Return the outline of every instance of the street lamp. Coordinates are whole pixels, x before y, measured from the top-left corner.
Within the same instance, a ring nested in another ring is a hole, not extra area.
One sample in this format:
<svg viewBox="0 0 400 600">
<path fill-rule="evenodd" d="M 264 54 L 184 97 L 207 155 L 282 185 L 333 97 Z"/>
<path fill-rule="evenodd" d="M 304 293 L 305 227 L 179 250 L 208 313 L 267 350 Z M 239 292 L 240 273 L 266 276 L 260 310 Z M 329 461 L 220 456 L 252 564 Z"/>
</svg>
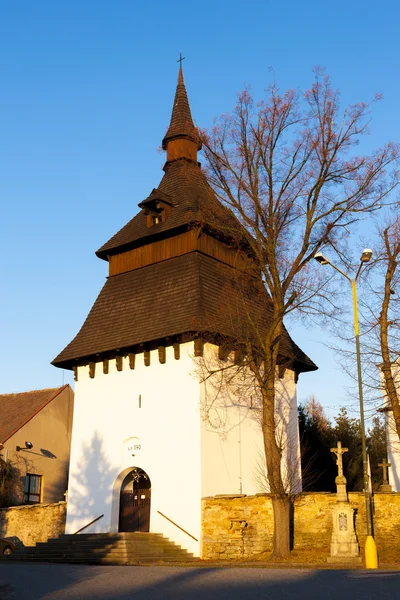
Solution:
<svg viewBox="0 0 400 600">
<path fill-rule="evenodd" d="M 360 264 L 355 277 L 353 279 L 332 263 L 329 259 L 319 252 L 313 256 L 322 265 L 328 264 L 343 276 L 350 282 L 352 289 L 354 324 L 356 347 L 360 412 L 363 466 L 364 490 L 366 508 L 367 536 L 365 546 L 365 556 L 366 568 L 374 569 L 378 567 L 377 551 L 372 529 L 372 522 L 371 499 L 369 489 L 369 481 L 365 432 L 364 411 L 362 381 L 361 362 L 359 336 L 357 294 L 356 283 L 362 267 L 364 263 L 369 262 L 372 256 L 372 250 L 366 248 L 362 253 L 360 260 Z"/>
</svg>

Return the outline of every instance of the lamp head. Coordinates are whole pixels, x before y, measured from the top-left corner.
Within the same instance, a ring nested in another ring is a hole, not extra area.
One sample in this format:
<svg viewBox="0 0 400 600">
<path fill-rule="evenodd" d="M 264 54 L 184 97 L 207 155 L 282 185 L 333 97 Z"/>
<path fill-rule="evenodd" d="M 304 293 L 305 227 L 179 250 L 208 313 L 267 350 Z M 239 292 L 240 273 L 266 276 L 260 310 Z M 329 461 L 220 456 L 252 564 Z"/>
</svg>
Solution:
<svg viewBox="0 0 400 600">
<path fill-rule="evenodd" d="M 314 259 L 319 263 L 323 265 L 328 264 L 330 264 L 330 261 L 320 252 L 319 252 L 314 255 Z"/>
<path fill-rule="evenodd" d="M 16 447 L 16 451 L 18 452 L 22 450 L 29 449 L 29 450 L 33 448 L 33 443 L 29 441 L 26 441 L 25 443 L 25 447 L 22 447 L 18 445 Z"/>
<path fill-rule="evenodd" d="M 373 253 L 371 249 L 367 248 L 363 250 L 360 260 L 363 263 L 369 262 L 371 258 Z"/>
</svg>

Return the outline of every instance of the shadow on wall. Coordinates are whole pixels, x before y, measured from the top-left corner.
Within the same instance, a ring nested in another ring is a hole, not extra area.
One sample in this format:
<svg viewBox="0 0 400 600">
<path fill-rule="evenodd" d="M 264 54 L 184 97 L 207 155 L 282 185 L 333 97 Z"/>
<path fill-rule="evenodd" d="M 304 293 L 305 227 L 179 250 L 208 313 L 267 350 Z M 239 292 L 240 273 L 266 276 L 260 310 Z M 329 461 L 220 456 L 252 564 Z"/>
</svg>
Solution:
<svg viewBox="0 0 400 600">
<path fill-rule="evenodd" d="M 82 444 L 81 457 L 75 473 L 70 478 L 68 496 L 67 521 L 68 532 L 73 533 L 104 513 L 111 502 L 112 488 L 116 473 L 111 468 L 104 449 L 103 439 L 98 432 L 94 432 L 91 442 Z M 100 520 L 97 524 L 97 530 L 105 530 L 105 524 Z M 97 531 L 92 526 L 84 533 Z"/>
</svg>

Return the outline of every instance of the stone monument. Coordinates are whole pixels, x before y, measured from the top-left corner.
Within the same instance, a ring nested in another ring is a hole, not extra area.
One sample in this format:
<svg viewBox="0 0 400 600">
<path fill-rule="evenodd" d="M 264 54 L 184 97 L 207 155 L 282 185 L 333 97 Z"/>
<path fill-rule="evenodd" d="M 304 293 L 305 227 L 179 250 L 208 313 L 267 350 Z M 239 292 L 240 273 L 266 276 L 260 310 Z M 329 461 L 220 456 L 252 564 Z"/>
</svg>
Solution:
<svg viewBox="0 0 400 600">
<path fill-rule="evenodd" d="M 387 462 L 388 461 L 384 458 L 383 458 L 381 463 L 378 464 L 379 467 L 382 467 L 383 471 L 383 482 L 379 489 L 380 492 L 392 492 L 392 487 L 389 483 L 388 478 L 388 468 L 391 467 L 391 464 Z"/>
<path fill-rule="evenodd" d="M 335 480 L 337 488 L 336 503 L 332 511 L 333 523 L 333 528 L 330 549 L 330 556 L 327 560 L 332 563 L 361 563 L 360 551 L 355 532 L 354 525 L 354 508 L 348 501 L 346 486 L 347 481 L 343 473 L 343 454 L 348 451 L 348 448 L 343 448 L 339 440 L 336 448 L 331 448 L 331 452 L 335 453 L 337 457 L 338 475 Z"/>
</svg>

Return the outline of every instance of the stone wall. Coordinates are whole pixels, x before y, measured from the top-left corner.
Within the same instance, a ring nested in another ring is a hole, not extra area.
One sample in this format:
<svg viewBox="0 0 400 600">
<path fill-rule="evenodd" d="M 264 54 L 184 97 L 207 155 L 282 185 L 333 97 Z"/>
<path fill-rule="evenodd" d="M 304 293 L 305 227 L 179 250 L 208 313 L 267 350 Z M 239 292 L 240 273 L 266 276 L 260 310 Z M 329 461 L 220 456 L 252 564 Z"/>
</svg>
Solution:
<svg viewBox="0 0 400 600">
<path fill-rule="evenodd" d="M 251 496 L 219 496 L 204 498 L 202 502 L 202 524 L 203 528 L 202 555 L 204 559 L 221 559 L 262 558 L 272 550 L 273 518 L 271 497 L 266 494 Z M 332 508 L 336 500 L 336 494 L 328 493 L 303 493 L 296 498 L 293 508 L 293 546 L 295 551 L 307 551 L 319 549 L 322 554 L 328 556 L 332 529 Z M 374 498 L 374 533 L 378 548 L 382 552 L 400 552 L 400 493 L 375 493 Z M 356 532 L 362 550 L 366 534 L 365 499 L 363 493 L 349 493 L 349 501 L 354 505 Z"/>
<path fill-rule="evenodd" d="M 60 503 L 49 504 L 27 505 L 0 509 L 0 537 L 4 537 L 13 538 L 17 543 L 20 542 L 26 546 L 31 546 L 38 542 L 45 542 L 49 538 L 53 538 L 63 534 L 65 530 L 66 510 L 66 502 L 58 502 Z"/>
</svg>

